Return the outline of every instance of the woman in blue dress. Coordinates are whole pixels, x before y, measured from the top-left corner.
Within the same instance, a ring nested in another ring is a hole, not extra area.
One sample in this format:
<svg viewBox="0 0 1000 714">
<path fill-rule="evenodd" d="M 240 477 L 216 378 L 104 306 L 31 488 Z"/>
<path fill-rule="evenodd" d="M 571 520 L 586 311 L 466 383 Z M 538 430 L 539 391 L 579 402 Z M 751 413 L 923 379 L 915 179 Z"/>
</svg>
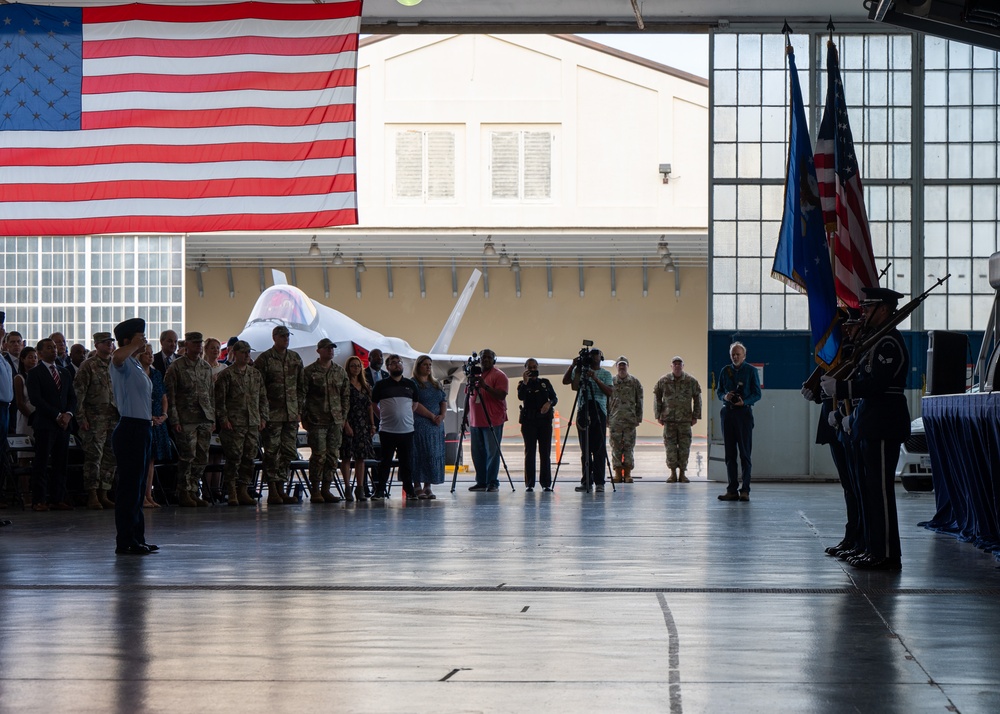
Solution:
<svg viewBox="0 0 1000 714">
<path fill-rule="evenodd" d="M 444 483 L 445 477 L 445 431 L 444 420 L 447 407 L 447 397 L 441 386 L 432 376 L 432 360 L 428 355 L 422 355 L 416 360 L 413 371 L 413 378 L 418 388 L 417 393 L 418 402 L 435 416 L 433 420 L 414 413 L 413 464 L 412 476 L 418 500 L 436 499 L 436 495 L 432 492 L 432 485 Z"/>
<path fill-rule="evenodd" d="M 152 368 L 153 356 L 152 347 L 148 344 L 144 351 L 140 353 L 138 359 L 142 367 L 152 383 L 152 428 L 151 455 L 146 481 L 144 502 L 143 506 L 147 508 L 159 508 L 159 504 L 154 500 L 151 493 L 155 463 L 169 460 L 171 456 L 171 443 L 166 424 L 167 397 L 162 375 L 158 370 Z"/>
</svg>

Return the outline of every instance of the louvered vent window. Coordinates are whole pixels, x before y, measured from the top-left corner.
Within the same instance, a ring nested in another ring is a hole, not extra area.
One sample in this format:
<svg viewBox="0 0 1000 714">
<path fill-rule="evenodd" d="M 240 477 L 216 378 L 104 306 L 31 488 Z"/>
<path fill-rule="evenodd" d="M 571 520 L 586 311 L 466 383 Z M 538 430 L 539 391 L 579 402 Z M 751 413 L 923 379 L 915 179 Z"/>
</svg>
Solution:
<svg viewBox="0 0 1000 714">
<path fill-rule="evenodd" d="M 396 161 L 396 171 L 394 191 L 394 198 L 426 202 L 450 201 L 455 199 L 455 164 L 456 144 L 454 131 L 428 131 L 412 130 L 397 132 L 395 141 Z"/>
<path fill-rule="evenodd" d="M 494 200 L 524 200 L 529 201 L 546 200 L 551 199 L 552 135 L 549 131 L 497 131 L 491 133 L 491 195 Z"/>
</svg>

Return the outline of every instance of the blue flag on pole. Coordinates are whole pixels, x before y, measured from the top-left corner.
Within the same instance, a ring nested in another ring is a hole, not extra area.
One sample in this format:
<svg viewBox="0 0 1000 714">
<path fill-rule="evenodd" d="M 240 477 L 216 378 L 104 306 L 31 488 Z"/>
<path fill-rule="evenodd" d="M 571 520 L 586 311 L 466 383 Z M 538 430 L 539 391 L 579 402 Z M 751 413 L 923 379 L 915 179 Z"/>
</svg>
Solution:
<svg viewBox="0 0 1000 714">
<path fill-rule="evenodd" d="M 810 325 L 817 364 L 829 368 L 836 361 L 841 342 L 831 258 L 826 235 L 811 144 L 794 56 L 789 47 L 788 53 L 790 76 L 791 111 L 789 148 L 783 216 L 771 276 L 808 296 Z"/>
</svg>

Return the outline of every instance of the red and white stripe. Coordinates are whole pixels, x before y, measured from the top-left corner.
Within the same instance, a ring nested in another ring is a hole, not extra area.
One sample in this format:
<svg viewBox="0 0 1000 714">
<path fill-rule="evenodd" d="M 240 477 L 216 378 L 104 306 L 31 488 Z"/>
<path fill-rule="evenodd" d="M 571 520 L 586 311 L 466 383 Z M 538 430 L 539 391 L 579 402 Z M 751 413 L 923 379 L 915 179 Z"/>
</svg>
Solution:
<svg viewBox="0 0 1000 714">
<path fill-rule="evenodd" d="M 84 9 L 82 108 L 81 130 L 68 132 L 0 131 L 0 235 L 70 235 L 133 232 L 188 232 L 297 229 L 356 223 L 355 110 L 357 46 L 361 1 L 333 1 L 322 4 L 245 3 L 211 6 L 122 5 Z"/>
<path fill-rule="evenodd" d="M 814 157 L 822 209 L 825 216 L 836 216 L 836 222 L 828 221 L 826 226 L 829 242 L 832 247 L 835 286 L 838 299 L 848 306 L 859 307 L 862 296 L 862 287 L 878 285 L 878 271 L 875 266 L 860 174 L 856 172 L 845 184 L 841 182 L 835 170 L 833 140 L 818 140 Z"/>
</svg>

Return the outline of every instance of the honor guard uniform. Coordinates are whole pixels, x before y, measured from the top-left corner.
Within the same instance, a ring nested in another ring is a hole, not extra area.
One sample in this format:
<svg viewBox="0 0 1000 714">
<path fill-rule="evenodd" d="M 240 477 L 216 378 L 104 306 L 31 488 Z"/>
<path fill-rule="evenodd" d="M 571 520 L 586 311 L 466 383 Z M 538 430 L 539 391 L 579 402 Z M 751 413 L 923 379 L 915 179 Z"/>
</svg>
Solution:
<svg viewBox="0 0 1000 714">
<path fill-rule="evenodd" d="M 894 327 L 865 353 L 858 357 L 854 373 L 850 379 L 841 381 L 827 376 L 821 379 L 824 391 L 841 399 L 861 399 L 853 415 L 852 430 L 857 446 L 862 517 L 869 552 L 846 560 L 854 567 L 872 570 L 897 570 L 901 568 L 898 522 L 894 490 L 895 473 L 900 447 L 910 434 L 910 418 L 904 391 L 909 370 L 909 356 L 901 335 Z M 865 287 L 862 306 L 866 327 L 873 333 L 890 320 L 902 295 L 892 290 L 878 287 Z"/>
<path fill-rule="evenodd" d="M 95 352 L 80 365 L 74 378 L 74 386 L 78 401 L 78 410 L 76 416 L 84 457 L 83 473 L 84 487 L 88 494 L 87 507 L 93 510 L 115 507 L 107 495 L 113 485 L 116 464 L 111 441 L 113 432 L 119 421 L 119 414 L 115 402 L 109 369 L 114 342 L 110 332 L 99 332 L 94 334 Z"/>
</svg>

